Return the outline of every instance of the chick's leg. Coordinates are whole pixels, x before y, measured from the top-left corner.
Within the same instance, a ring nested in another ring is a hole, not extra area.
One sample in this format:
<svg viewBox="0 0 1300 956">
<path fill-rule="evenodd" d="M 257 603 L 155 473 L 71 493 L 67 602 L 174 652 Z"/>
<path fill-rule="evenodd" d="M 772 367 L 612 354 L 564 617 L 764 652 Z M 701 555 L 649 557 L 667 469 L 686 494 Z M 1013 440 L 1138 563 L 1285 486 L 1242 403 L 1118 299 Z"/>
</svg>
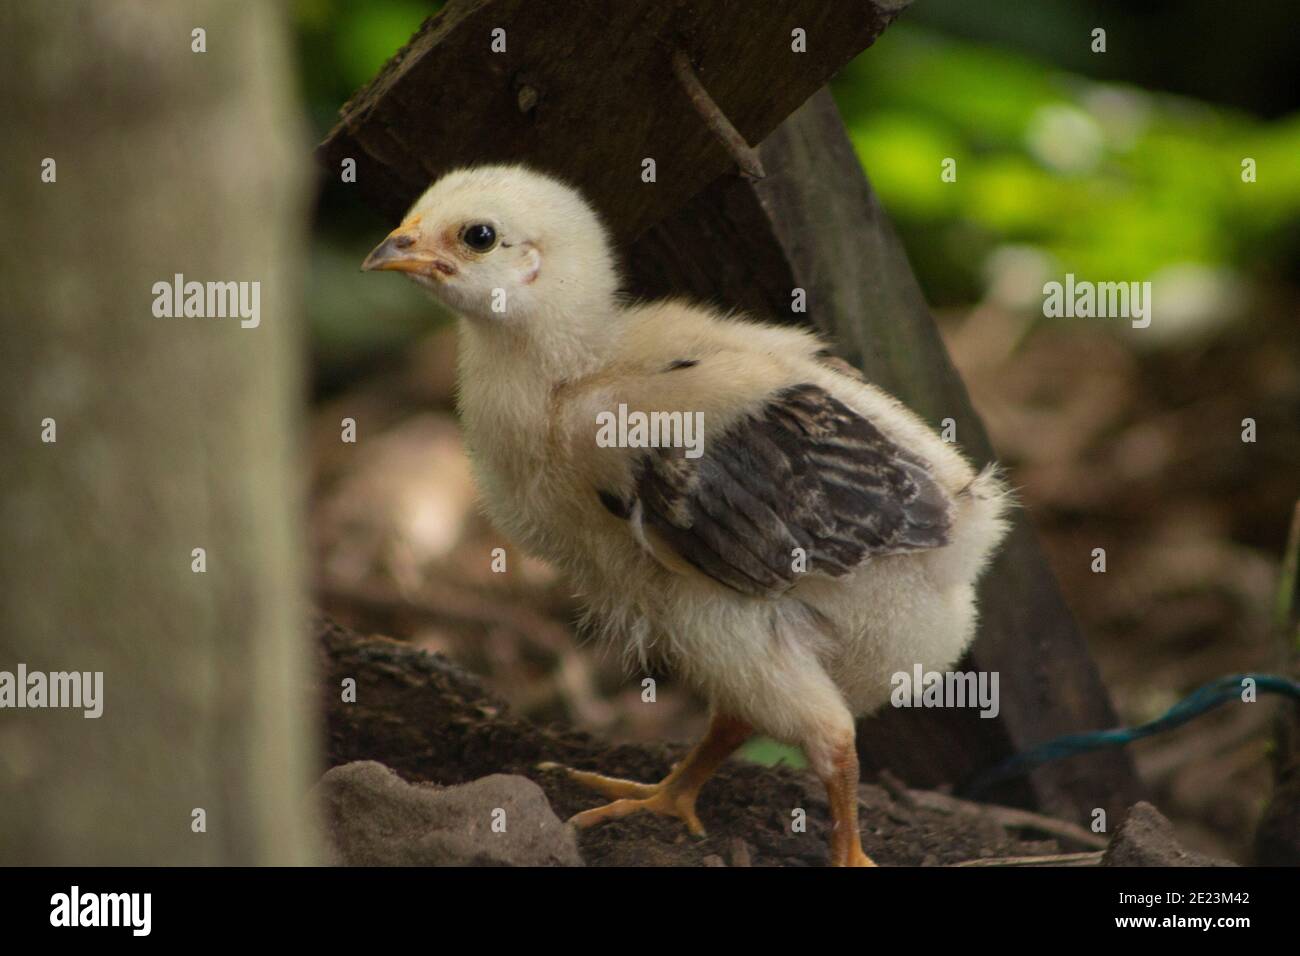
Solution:
<svg viewBox="0 0 1300 956">
<path fill-rule="evenodd" d="M 765 699 L 767 715 L 776 719 L 775 725 L 763 729 L 775 737 L 799 744 L 807 758 L 811 769 L 827 789 L 832 824 L 830 863 L 836 866 L 875 866 L 862 848 L 858 825 L 858 801 L 859 769 L 855 740 L 855 719 L 843 694 L 808 647 L 793 640 L 773 645 L 775 656 L 761 661 L 763 668 L 741 677 L 751 684 L 758 684 L 774 672 L 781 675 L 780 682 L 771 682 L 771 691 Z"/>
<path fill-rule="evenodd" d="M 854 740 L 851 735 L 845 744 L 842 739 L 831 751 L 829 763 L 820 774 L 828 793 L 832 822 L 831 849 L 831 864 L 835 866 L 872 867 L 876 865 L 862 848 L 858 820 L 858 797 L 859 767 Z"/>
<path fill-rule="evenodd" d="M 680 818 L 694 836 L 705 836 L 705 831 L 695 812 L 695 804 L 700 788 L 724 760 L 752 734 L 752 728 L 743 721 L 715 713 L 705 736 L 680 763 L 659 783 L 647 784 L 564 767 L 554 764 L 542 764 L 539 769 L 563 769 L 573 781 L 612 798 L 612 803 L 576 814 L 570 821 L 581 828 L 644 811 Z"/>
</svg>

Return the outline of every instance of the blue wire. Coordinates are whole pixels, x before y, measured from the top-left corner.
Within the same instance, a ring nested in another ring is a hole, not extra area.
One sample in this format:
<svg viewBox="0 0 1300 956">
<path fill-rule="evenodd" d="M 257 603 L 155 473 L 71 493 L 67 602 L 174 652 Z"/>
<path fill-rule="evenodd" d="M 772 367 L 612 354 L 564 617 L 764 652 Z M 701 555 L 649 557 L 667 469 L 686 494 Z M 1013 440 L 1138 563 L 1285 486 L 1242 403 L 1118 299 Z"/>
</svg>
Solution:
<svg viewBox="0 0 1300 956">
<path fill-rule="evenodd" d="M 1177 727 L 1231 700 L 1240 699 L 1243 680 L 1254 680 L 1258 692 L 1280 694 L 1300 701 L 1300 682 L 1276 675 L 1241 674 L 1223 677 L 1199 688 L 1154 720 L 1131 728 L 1121 728 L 1065 735 L 1008 758 L 992 768 L 979 774 L 960 790 L 970 795 L 977 795 L 993 784 L 1009 778 L 1022 775 L 1043 764 L 1100 749 L 1125 745 L 1139 739 Z"/>
</svg>

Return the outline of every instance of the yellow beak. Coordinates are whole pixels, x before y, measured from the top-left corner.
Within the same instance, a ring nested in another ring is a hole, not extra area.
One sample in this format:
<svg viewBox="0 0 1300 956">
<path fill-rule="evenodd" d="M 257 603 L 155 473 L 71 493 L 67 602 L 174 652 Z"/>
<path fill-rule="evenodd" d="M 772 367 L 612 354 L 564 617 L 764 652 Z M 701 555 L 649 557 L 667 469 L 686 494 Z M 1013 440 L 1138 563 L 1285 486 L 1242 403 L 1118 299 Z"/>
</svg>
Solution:
<svg viewBox="0 0 1300 956">
<path fill-rule="evenodd" d="M 428 274 L 430 270 L 431 260 L 416 250 L 418 233 L 407 226 L 395 230 L 368 255 L 361 266 L 363 271 L 398 271 Z"/>
</svg>

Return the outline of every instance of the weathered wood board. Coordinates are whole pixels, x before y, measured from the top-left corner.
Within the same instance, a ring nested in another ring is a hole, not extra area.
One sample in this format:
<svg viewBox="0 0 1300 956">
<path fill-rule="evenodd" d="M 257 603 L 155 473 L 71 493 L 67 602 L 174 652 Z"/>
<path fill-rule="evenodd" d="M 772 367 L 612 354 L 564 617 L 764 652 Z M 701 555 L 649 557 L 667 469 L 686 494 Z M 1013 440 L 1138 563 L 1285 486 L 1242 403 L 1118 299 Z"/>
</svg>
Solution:
<svg viewBox="0 0 1300 956">
<path fill-rule="evenodd" d="M 881 0 L 737 0 L 634 2 L 627 0 L 452 0 L 438 16 L 431 18 L 371 83 L 342 108 L 340 121 L 319 148 L 322 161 L 336 172 L 345 157 L 357 160 L 357 185 L 367 201 L 396 218 L 436 176 L 459 165 L 522 160 L 580 184 L 621 239 L 629 239 L 680 206 L 732 165 L 730 157 L 696 113 L 672 71 L 672 53 L 686 51 L 708 93 L 749 143 L 758 143 L 849 60 L 868 46 L 907 3 Z M 641 182 L 642 162 L 655 160 L 656 182 Z M 807 52 L 793 51 L 795 30 L 803 30 Z M 492 52 L 493 39 L 504 42 L 504 52 Z"/>
</svg>

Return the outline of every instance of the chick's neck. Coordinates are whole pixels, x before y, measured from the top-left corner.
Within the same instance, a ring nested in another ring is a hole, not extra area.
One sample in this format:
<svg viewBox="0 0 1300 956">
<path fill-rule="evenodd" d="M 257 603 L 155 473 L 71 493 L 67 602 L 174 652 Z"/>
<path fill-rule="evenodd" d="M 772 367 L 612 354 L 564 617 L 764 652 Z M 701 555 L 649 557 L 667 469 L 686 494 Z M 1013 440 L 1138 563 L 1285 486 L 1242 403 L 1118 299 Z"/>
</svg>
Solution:
<svg viewBox="0 0 1300 956">
<path fill-rule="evenodd" d="M 535 315 L 516 323 L 497 323 L 462 317 L 459 321 L 459 392 L 462 414 L 493 430 L 538 432 L 538 417 L 545 416 L 560 385 L 590 376 L 608 365 L 616 351 L 621 331 L 621 309 L 612 302 L 607 309 L 590 312 L 584 321 L 575 321 L 573 312 L 563 316 Z"/>
</svg>

